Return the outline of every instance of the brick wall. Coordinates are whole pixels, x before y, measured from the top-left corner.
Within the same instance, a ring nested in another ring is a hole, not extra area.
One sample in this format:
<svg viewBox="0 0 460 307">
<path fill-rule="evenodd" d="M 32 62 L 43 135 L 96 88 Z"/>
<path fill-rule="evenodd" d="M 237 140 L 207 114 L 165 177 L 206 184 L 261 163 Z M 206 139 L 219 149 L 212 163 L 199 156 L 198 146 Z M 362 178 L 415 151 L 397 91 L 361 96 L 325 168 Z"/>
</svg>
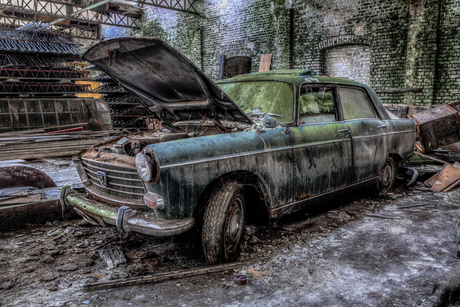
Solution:
<svg viewBox="0 0 460 307">
<path fill-rule="evenodd" d="M 364 81 L 377 89 L 413 87 L 422 87 L 422 93 L 397 94 L 380 94 L 384 103 L 428 104 L 450 102 L 460 97 L 449 93 L 460 90 L 460 24 L 460 0 L 259 0 L 201 0 L 195 4 L 204 17 L 198 18 L 184 13 L 157 8 L 149 8 L 142 29 L 136 32 L 142 36 L 155 36 L 163 39 L 186 55 L 211 78 L 217 79 L 220 55 L 233 56 L 251 56 L 253 72 L 258 72 L 260 57 L 263 53 L 273 53 L 272 69 L 295 68 L 309 68 L 318 73 L 336 73 L 345 74 L 347 69 L 351 77 Z M 357 70 L 351 63 L 357 59 L 353 56 L 347 58 L 347 51 L 354 49 L 366 50 L 365 61 L 369 61 L 369 68 L 364 64 L 362 70 Z M 326 58 L 334 53 L 336 58 L 335 71 L 328 70 Z M 341 56 L 344 63 L 342 69 L 338 63 Z M 369 79 L 361 79 L 369 70 Z M 345 52 L 340 56 L 340 49 Z"/>
<path fill-rule="evenodd" d="M 460 92 L 460 0 L 447 0 L 442 1 L 441 16 L 439 24 L 438 41 L 438 55 L 435 73 L 436 77 L 435 98 L 435 103 L 447 103 L 460 100 L 460 95 L 451 94 L 454 92 Z"/>
<path fill-rule="evenodd" d="M 326 75 L 331 76 L 346 77 L 365 84 L 370 84 L 370 47 L 362 45 L 346 45 L 344 46 L 339 46 L 331 48 L 325 50 L 324 55 L 323 69 Z"/>
</svg>

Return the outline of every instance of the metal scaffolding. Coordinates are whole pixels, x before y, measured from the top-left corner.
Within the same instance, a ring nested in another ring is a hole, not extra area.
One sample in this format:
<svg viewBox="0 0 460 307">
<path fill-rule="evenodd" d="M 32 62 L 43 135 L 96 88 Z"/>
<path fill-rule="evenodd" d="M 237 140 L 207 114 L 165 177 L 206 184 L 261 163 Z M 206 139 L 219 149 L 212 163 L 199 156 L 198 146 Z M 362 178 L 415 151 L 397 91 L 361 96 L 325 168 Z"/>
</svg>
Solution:
<svg viewBox="0 0 460 307">
<path fill-rule="evenodd" d="M 113 2 L 110 0 L 62 0 L 0 0 L 0 28 L 13 28 L 25 26 L 32 22 L 41 22 L 52 30 L 68 37 L 82 38 L 96 40 L 100 38 L 100 25 L 109 25 L 136 29 L 140 27 L 142 14 L 142 7 L 151 6 L 197 15 L 200 15 L 195 6 L 196 0 L 126 0 L 123 2 Z"/>
<path fill-rule="evenodd" d="M 60 25 L 53 25 L 49 26 L 49 29 L 64 36 L 69 37 L 79 38 L 86 39 L 95 40 L 99 39 L 99 33 L 100 33 L 98 25 L 86 26 L 78 24 L 79 27 L 75 27 L 66 25 L 58 24 Z M 0 29 L 2 28 L 7 29 L 18 28 L 23 26 L 27 26 L 34 23 L 30 21 L 30 18 L 23 18 L 16 16 L 7 16 L 0 14 Z"/>
<path fill-rule="evenodd" d="M 199 13 L 194 6 L 194 4 L 198 1 L 196 0 L 130 0 L 138 4 L 152 6 L 168 9 L 179 11 L 191 14 L 198 15 L 199 15 Z"/>
<path fill-rule="evenodd" d="M 23 18 L 30 19 L 30 21 L 38 21 L 42 17 L 46 17 L 40 20 L 43 20 L 48 19 L 50 22 L 56 18 L 73 21 L 83 21 L 88 23 L 97 24 L 112 25 L 131 28 L 138 28 L 140 23 L 139 18 L 142 16 L 133 17 L 111 12 L 88 10 L 84 8 L 67 4 L 63 4 L 39 0 L 0 0 L 0 8 L 2 14 L 11 13 L 16 13 L 23 14 Z"/>
<path fill-rule="evenodd" d="M 0 95 L 8 95 L 6 96 L 30 94 L 34 95 L 39 94 L 43 94 L 48 96 L 52 94 L 67 94 L 85 92 L 89 91 L 90 85 L 88 84 L 61 83 L 43 82 L 36 83 L 22 82 L 11 82 L 7 81 L 3 82 L 0 81 Z"/>
<path fill-rule="evenodd" d="M 71 79 L 80 80 L 83 78 L 87 78 L 91 77 L 90 71 L 81 70 L 63 69 L 55 69 L 33 68 L 28 67 L 26 68 L 15 68 L 1 67 L 0 65 L 0 79 L 6 78 L 23 79 L 31 80 L 29 79 L 66 79 L 73 80 Z"/>
</svg>

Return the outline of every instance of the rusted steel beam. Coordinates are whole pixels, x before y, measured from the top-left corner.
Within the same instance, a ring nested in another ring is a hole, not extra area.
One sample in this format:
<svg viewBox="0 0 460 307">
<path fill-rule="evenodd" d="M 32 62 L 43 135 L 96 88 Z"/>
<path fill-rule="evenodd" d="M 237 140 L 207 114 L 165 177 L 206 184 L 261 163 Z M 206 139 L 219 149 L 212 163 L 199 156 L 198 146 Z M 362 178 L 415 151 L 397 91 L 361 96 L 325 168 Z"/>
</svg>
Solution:
<svg viewBox="0 0 460 307">
<path fill-rule="evenodd" d="M 87 39 L 95 40 L 99 39 L 99 29 L 96 24 L 95 27 L 90 27 L 73 23 L 75 24 L 63 25 L 53 25 L 49 27 L 53 32 L 57 32 L 66 37 L 82 38 Z M 29 24 L 35 20 L 33 16 L 29 18 L 11 15 L 0 14 L 0 28 L 4 28 L 9 29 L 24 26 Z"/>
<path fill-rule="evenodd" d="M 168 0 L 170 1 L 164 0 L 130 0 L 130 1 L 137 3 L 141 5 L 146 5 L 151 6 L 168 9 L 182 12 L 196 15 L 200 15 L 199 13 L 194 6 L 196 2 L 196 0 Z"/>
<path fill-rule="evenodd" d="M 48 1 L 37 1 L 37 6 L 34 5 L 33 1 L 22 0 L 8 1 L 0 3 L 0 11 L 3 15 L 15 13 L 22 14 L 24 18 L 28 18 L 32 21 L 38 21 L 40 16 L 47 18 L 58 18 L 60 23 L 71 25 L 71 22 L 65 23 L 65 20 L 80 22 L 85 22 L 95 24 L 113 25 L 122 27 L 133 28 L 139 28 L 140 19 L 138 18 L 126 16 L 122 14 L 109 13 L 105 14 L 91 10 L 83 10 L 73 6 L 71 8 L 72 11 L 68 11 L 67 5 L 47 2 Z"/>
</svg>

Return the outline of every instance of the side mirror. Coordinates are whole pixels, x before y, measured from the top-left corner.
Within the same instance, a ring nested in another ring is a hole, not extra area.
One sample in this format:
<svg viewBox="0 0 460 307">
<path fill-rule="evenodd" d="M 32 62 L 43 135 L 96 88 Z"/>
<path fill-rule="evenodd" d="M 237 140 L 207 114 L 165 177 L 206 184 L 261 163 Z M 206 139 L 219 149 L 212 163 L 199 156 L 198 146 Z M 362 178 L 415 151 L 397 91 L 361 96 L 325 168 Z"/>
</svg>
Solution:
<svg viewBox="0 0 460 307">
<path fill-rule="evenodd" d="M 277 121 L 275 119 L 268 115 L 265 115 L 263 119 L 263 127 L 266 128 L 276 128 L 277 124 Z"/>
</svg>

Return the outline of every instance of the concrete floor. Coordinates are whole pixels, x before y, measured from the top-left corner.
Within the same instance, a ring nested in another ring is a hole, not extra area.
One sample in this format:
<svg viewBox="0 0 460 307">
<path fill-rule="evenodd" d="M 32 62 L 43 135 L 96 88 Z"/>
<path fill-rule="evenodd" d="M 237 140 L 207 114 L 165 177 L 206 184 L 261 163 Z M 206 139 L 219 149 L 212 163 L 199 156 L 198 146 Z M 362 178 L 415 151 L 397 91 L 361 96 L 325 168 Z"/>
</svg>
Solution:
<svg viewBox="0 0 460 307">
<path fill-rule="evenodd" d="M 0 306 L 236 306 L 417 306 L 430 296 L 436 280 L 459 263 L 456 257 L 458 246 L 454 239 L 454 225 L 459 216 L 460 188 L 447 193 L 424 192 L 400 187 L 386 199 L 358 195 L 346 200 L 337 199 L 335 204 L 324 204 L 336 207 L 296 215 L 280 221 L 274 226 L 247 226 L 247 240 L 240 260 L 262 258 L 258 263 L 232 271 L 206 276 L 86 293 L 80 287 L 86 283 L 188 268 L 204 266 L 204 262 L 192 233 L 176 236 L 174 240 L 153 238 L 137 234 L 121 235 L 112 228 L 100 228 L 83 223 L 79 220 L 58 222 L 5 233 L 0 239 Z M 98 246 L 107 243 L 106 247 L 120 246 L 129 261 L 110 271 L 97 254 Z M 233 283 L 234 274 L 247 274 L 249 283 L 240 287 Z M 382 215 L 396 218 L 386 219 L 368 216 L 376 210 Z M 415 204 L 428 204 L 424 206 L 402 209 L 397 207 Z"/>
</svg>

